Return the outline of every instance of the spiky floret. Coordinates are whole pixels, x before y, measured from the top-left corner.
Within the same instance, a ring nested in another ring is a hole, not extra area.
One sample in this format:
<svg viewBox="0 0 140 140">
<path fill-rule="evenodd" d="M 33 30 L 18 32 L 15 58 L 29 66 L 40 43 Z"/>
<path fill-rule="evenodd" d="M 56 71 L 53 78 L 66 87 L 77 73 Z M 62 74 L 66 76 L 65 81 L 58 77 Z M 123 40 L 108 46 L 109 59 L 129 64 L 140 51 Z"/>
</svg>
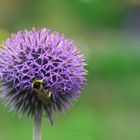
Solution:
<svg viewBox="0 0 140 140">
<path fill-rule="evenodd" d="M 34 28 L 30 31 L 24 30 L 25 31 L 20 31 L 15 34 L 11 35 L 11 37 L 7 39 L 5 43 L 1 45 L 0 56 L 0 80 L 2 81 L 1 88 L 3 91 L 0 96 L 4 99 L 5 104 L 11 106 L 10 110 L 15 110 L 22 116 L 25 112 L 28 116 L 41 115 L 44 110 L 45 112 L 51 122 L 52 122 L 52 113 L 55 111 L 64 111 L 64 108 L 69 108 L 71 104 L 71 101 L 75 99 L 79 96 L 82 86 L 85 82 L 85 78 L 86 72 L 84 67 L 85 65 L 85 61 L 83 56 L 74 44 L 73 41 L 68 40 L 62 35 L 58 33 L 45 28 L 39 29 Z"/>
</svg>

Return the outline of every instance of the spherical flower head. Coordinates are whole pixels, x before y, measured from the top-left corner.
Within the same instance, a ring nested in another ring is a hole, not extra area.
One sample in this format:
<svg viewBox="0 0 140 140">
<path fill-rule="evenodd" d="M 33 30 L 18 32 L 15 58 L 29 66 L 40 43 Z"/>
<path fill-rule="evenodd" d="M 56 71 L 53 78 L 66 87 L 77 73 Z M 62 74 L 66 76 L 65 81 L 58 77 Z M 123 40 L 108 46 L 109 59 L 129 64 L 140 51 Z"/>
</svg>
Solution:
<svg viewBox="0 0 140 140">
<path fill-rule="evenodd" d="M 85 61 L 83 56 L 71 40 L 66 39 L 63 35 L 45 28 L 41 29 L 36 29 L 34 28 L 30 31 L 20 31 L 16 34 L 12 34 L 10 38 L 7 39 L 5 43 L 1 45 L 0 56 L 0 80 L 2 81 L 1 88 L 3 91 L 0 96 L 4 101 L 5 105 L 10 105 L 10 111 L 16 110 L 21 117 L 25 112 L 28 116 L 41 115 L 44 111 L 50 121 L 53 122 L 52 116 L 53 112 L 58 111 L 64 112 L 64 108 L 69 108 L 71 105 L 71 101 L 75 100 L 79 95 L 82 87 L 85 82 L 86 71 L 85 68 Z"/>
</svg>

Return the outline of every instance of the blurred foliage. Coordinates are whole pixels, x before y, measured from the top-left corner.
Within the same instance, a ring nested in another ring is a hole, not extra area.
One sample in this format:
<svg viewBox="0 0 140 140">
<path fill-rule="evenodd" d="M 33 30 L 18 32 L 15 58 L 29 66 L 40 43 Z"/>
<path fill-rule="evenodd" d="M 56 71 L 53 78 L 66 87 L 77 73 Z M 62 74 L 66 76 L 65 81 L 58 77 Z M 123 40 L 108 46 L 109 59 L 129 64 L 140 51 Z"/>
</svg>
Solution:
<svg viewBox="0 0 140 140">
<path fill-rule="evenodd" d="M 92 58 L 89 59 L 88 66 L 89 71 L 95 75 L 95 73 L 101 76 L 105 76 L 108 77 L 113 76 L 113 77 L 133 75 L 139 74 L 140 70 L 140 60 L 139 56 L 140 50 L 139 48 L 134 48 L 125 46 L 125 44 L 118 42 L 111 43 L 111 44 L 107 46 L 103 46 L 91 49 L 90 52 L 92 54 Z"/>
<path fill-rule="evenodd" d="M 0 28 L 0 42 L 2 42 L 6 40 L 6 39 L 9 35 L 9 33 L 5 30 Z"/>
<path fill-rule="evenodd" d="M 64 24 L 60 25 L 63 21 L 68 25 L 75 23 L 77 27 L 82 25 L 88 27 L 90 27 L 94 25 L 98 26 L 103 25 L 101 26 L 115 27 L 119 27 L 121 26 L 121 22 L 122 20 L 129 10 L 131 6 L 129 1 L 125 0 L 105 0 L 107 1 L 101 0 L 58 0 L 60 1 L 54 0 L 40 0 L 42 1 L 36 0 L 25 0 L 20 2 L 16 0 L 13 0 L 12 4 L 10 4 L 10 0 L 4 1 L 6 0 L 1 0 L 0 3 L 1 14 L 0 23 L 1 25 L 9 28 L 10 30 L 28 27 L 30 28 L 33 26 L 48 25 L 53 26 L 53 25 L 58 24 L 62 29 L 64 25 L 66 27 L 68 27 Z M 76 24 L 77 21 L 77 26 Z"/>
<path fill-rule="evenodd" d="M 125 15 L 128 11 L 130 6 L 130 3 L 126 0 L 105 0 L 107 1 L 101 0 L 71 0 L 71 5 L 75 8 L 76 14 L 82 18 L 82 21 L 86 24 L 84 25 L 88 25 L 92 26 L 94 24 L 100 26 L 98 25 L 107 26 L 111 26 L 118 27 L 120 25 L 121 21 Z"/>
<path fill-rule="evenodd" d="M 139 85 L 140 81 L 140 60 L 139 53 L 140 55 L 139 41 L 132 38 L 128 38 L 124 32 L 122 24 L 125 16 L 130 12 L 134 5 L 131 0 L 105 0 L 107 1 L 99 0 L 31 0 L 12 0 L 0 0 L 0 42 L 4 41 L 9 36 L 9 32 L 15 32 L 20 29 L 44 26 L 65 34 L 69 38 L 73 39 L 77 45 L 85 55 L 87 63 L 87 68 L 89 72 L 88 77 L 88 82 L 83 92 L 78 100 L 74 104 L 74 106 L 71 111 L 66 111 L 66 115 L 56 114 L 56 121 L 53 127 L 50 125 L 44 117 L 43 123 L 42 134 L 43 139 L 58 140 L 58 139 L 77 140 L 140 140 L 140 113 L 139 109 L 140 105 L 140 93 L 139 95 L 140 87 Z M 25 117 L 19 121 L 17 114 L 14 118 L 1 103 L 0 108 L 0 140 L 23 140 L 31 139 L 32 135 L 32 119 L 28 119 Z"/>
</svg>

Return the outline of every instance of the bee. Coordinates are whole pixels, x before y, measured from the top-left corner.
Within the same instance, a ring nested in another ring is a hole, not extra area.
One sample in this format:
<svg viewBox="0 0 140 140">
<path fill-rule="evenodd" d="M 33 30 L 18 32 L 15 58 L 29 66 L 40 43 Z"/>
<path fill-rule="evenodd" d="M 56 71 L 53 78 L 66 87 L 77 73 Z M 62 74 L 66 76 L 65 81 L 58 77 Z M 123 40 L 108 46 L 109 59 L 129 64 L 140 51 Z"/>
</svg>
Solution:
<svg viewBox="0 0 140 140">
<path fill-rule="evenodd" d="M 48 103 L 51 97 L 51 93 L 52 95 L 51 91 L 50 93 L 48 89 L 44 89 L 43 83 L 44 84 L 43 80 L 42 80 L 37 79 L 33 81 L 31 87 L 32 85 L 32 89 L 36 92 L 37 96 L 41 102 L 45 103 L 44 104 Z"/>
</svg>

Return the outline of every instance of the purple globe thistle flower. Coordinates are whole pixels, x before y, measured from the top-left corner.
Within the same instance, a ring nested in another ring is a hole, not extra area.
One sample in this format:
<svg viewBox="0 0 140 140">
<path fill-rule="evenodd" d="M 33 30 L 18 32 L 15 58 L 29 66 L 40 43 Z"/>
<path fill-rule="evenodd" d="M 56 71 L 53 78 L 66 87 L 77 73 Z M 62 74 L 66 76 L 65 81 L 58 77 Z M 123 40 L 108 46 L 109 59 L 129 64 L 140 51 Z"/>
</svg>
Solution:
<svg viewBox="0 0 140 140">
<path fill-rule="evenodd" d="M 44 29 L 34 29 L 30 31 L 19 31 L 18 33 L 11 35 L 11 37 L 7 39 L 5 43 L 1 45 L 0 56 L 0 80 L 2 81 L 1 88 L 3 91 L 0 96 L 4 101 L 5 105 L 10 105 L 10 111 L 16 110 L 21 117 L 25 112 L 28 116 L 32 117 L 41 115 L 44 111 L 50 121 L 53 122 L 52 116 L 53 112 L 57 111 L 61 111 L 63 112 L 65 108 L 69 108 L 72 100 L 74 100 L 79 96 L 82 86 L 85 82 L 86 71 L 84 67 L 85 65 L 85 61 L 83 56 L 74 44 L 73 41 L 68 40 L 62 35 L 56 32 L 52 32 L 51 30 L 43 28 Z"/>
</svg>

